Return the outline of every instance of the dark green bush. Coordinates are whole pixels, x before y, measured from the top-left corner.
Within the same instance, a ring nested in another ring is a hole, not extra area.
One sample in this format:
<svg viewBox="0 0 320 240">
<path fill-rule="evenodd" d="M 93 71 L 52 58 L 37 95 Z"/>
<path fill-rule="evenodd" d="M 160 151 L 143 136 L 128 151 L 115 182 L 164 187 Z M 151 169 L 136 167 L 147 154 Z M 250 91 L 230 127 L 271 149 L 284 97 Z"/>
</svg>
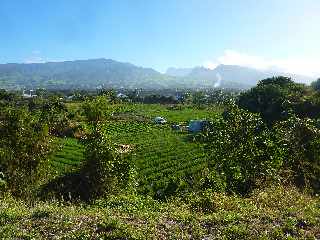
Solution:
<svg viewBox="0 0 320 240">
<path fill-rule="evenodd" d="M 243 194 L 249 192 L 253 189 L 260 186 L 265 183 L 281 180 L 288 183 L 297 185 L 302 188 L 310 188 L 316 192 L 320 192 L 320 131 L 318 122 L 310 119 L 303 119 L 299 118 L 294 115 L 289 115 L 287 120 L 276 123 L 272 128 L 268 128 L 258 115 L 240 109 L 235 106 L 231 106 L 223 115 L 223 118 L 214 120 L 207 133 L 203 134 L 207 145 L 209 160 L 208 167 L 208 171 L 204 172 L 201 184 L 202 188 L 210 188 L 216 191 L 221 191 L 225 190 Z"/>
<path fill-rule="evenodd" d="M 105 120 L 106 118 L 110 116 L 110 101 L 109 96 L 105 95 L 101 95 L 103 96 L 98 96 L 93 99 L 92 100 L 88 99 L 82 104 L 82 107 L 83 113 L 86 118 L 88 122 L 95 123 Z"/>
</svg>

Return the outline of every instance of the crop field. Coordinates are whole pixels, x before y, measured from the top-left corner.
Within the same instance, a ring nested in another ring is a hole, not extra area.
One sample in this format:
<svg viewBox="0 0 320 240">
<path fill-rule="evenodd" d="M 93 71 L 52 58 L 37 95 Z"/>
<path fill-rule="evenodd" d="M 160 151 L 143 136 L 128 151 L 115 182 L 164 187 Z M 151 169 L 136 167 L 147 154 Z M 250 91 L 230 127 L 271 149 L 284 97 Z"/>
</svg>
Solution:
<svg viewBox="0 0 320 240">
<path fill-rule="evenodd" d="M 194 106 L 174 105 L 147 104 L 118 104 L 113 107 L 113 111 L 117 114 L 125 113 L 129 113 L 136 116 L 140 116 L 144 117 L 148 119 L 152 119 L 158 116 L 165 117 L 168 121 L 170 123 L 185 122 L 194 119 L 209 119 L 214 117 L 221 112 L 222 112 L 222 108 L 218 106 L 208 106 L 203 109 L 197 109 L 196 110 Z"/>
<path fill-rule="evenodd" d="M 184 133 L 173 131 L 169 126 L 159 126 L 151 124 L 135 123 L 116 123 L 106 124 L 106 129 L 112 141 L 119 144 L 129 145 L 132 150 L 133 154 L 132 160 L 134 161 L 138 174 L 141 185 L 147 188 L 155 185 L 160 185 L 169 181 L 169 179 L 175 178 L 179 178 L 196 173 L 203 168 L 206 162 L 203 146 L 197 143 L 191 142 L 188 135 Z"/>
<path fill-rule="evenodd" d="M 79 165 L 80 165 L 84 158 L 83 154 L 84 150 L 82 145 L 78 142 L 78 140 L 71 138 L 65 138 L 61 139 L 58 139 L 59 148 L 58 149 L 51 157 L 51 164 L 55 170 L 57 174 L 61 174 L 72 171 L 78 169 Z"/>
<path fill-rule="evenodd" d="M 112 112 L 114 116 L 121 115 L 127 115 L 131 116 L 135 120 L 139 117 L 149 121 L 157 116 L 161 116 L 166 118 L 169 123 L 183 122 L 188 121 L 194 119 L 206 119 L 214 117 L 218 114 L 222 112 L 222 107 L 216 105 L 212 106 L 207 106 L 202 109 L 197 109 L 193 106 L 183 105 L 172 105 L 150 104 L 141 104 L 127 103 L 118 104 L 110 105 L 110 112 Z M 72 103 L 66 103 L 68 110 L 75 113 L 80 111 L 81 107 L 81 103 L 74 102 Z M 80 117 L 79 121 L 82 121 L 84 118 Z M 130 119 L 122 119 L 125 120 L 131 120 Z M 119 118 L 113 118 L 116 120 Z"/>
<path fill-rule="evenodd" d="M 166 184 L 172 179 L 181 179 L 186 176 L 193 176 L 204 168 L 206 164 L 206 158 L 204 148 L 202 144 L 191 141 L 192 136 L 185 132 L 172 130 L 170 126 L 171 123 L 185 123 L 189 120 L 194 119 L 209 119 L 214 117 L 219 114 L 219 110 L 208 108 L 200 110 L 186 107 L 180 108 L 154 104 L 152 105 L 132 104 L 114 106 L 114 118 L 104 124 L 105 130 L 112 143 L 128 146 L 138 175 L 138 180 L 140 187 L 147 191 L 153 187 L 160 188 Z M 70 138 L 62 139 L 62 148 L 56 152 L 52 159 L 52 164 L 59 173 L 64 173 L 77 169 L 83 158 L 83 147 L 77 140 Z M 151 120 L 156 116 L 163 116 L 168 120 L 168 124 L 164 125 L 156 125 Z"/>
</svg>

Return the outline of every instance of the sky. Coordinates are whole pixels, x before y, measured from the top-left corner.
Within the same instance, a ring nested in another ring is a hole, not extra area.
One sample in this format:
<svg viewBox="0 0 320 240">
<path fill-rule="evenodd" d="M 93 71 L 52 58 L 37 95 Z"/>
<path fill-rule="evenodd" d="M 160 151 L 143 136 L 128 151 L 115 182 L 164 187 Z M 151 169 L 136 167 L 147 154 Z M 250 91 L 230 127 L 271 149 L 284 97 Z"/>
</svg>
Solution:
<svg viewBox="0 0 320 240">
<path fill-rule="evenodd" d="M 25 63 L 98 58 L 108 58 L 154 69 L 163 72 L 169 67 L 187 67 L 202 66 L 213 68 L 219 64 L 230 64 L 265 69 L 274 68 L 284 71 L 313 76 L 320 75 L 320 0 L 27 0 L 0 0 L 0 63 L 10 63 L 14 62 Z"/>
</svg>

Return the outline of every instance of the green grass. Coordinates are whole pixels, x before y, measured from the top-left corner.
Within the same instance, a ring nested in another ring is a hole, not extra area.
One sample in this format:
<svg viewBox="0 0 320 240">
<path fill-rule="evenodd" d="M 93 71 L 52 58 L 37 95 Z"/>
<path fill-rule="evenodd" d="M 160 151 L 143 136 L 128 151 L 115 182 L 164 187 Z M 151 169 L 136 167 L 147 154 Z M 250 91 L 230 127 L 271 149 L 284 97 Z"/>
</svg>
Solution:
<svg viewBox="0 0 320 240">
<path fill-rule="evenodd" d="M 84 204 L 68 204 L 60 202 L 42 202 L 30 203 L 20 200 L 14 199 L 9 196 L 0 199 L 0 239 L 7 239 L 280 239 L 320 239 L 320 198 L 304 194 L 292 187 L 271 187 L 256 191 L 250 196 L 246 198 L 238 196 L 230 196 L 220 193 L 208 192 L 191 195 L 186 199 L 175 198 L 167 202 L 159 202 L 142 196 L 132 195 L 109 196 L 109 198 L 99 200 L 90 205 Z"/>
<path fill-rule="evenodd" d="M 158 116 L 165 117 L 169 123 L 173 123 L 184 122 L 194 119 L 207 119 L 214 118 L 218 114 L 219 114 L 223 111 L 223 107 L 214 105 L 210 106 L 207 106 L 202 109 L 198 109 L 191 105 L 177 105 L 149 104 L 127 103 L 118 104 L 110 105 L 110 111 L 114 113 L 114 117 L 118 114 L 129 114 L 122 120 L 133 121 L 137 120 L 137 116 L 143 117 L 145 120 L 152 121 L 152 119 Z M 81 108 L 81 102 L 72 102 L 66 104 L 67 108 L 72 112 L 78 112 Z M 84 120 L 82 116 L 77 116 L 79 121 L 83 121 Z"/>
</svg>

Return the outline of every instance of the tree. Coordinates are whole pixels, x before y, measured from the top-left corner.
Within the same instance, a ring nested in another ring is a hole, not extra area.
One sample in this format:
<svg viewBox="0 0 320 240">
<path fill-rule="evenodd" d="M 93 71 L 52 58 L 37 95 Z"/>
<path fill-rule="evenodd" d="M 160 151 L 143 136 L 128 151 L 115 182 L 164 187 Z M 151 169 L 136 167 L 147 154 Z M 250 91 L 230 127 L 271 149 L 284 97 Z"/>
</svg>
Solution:
<svg viewBox="0 0 320 240">
<path fill-rule="evenodd" d="M 320 109 L 319 105 L 315 104 L 313 100 L 314 94 L 311 89 L 302 84 L 294 83 L 290 78 L 282 77 L 273 77 L 260 81 L 257 86 L 241 94 L 238 100 L 238 105 L 243 108 L 255 113 L 260 113 L 264 121 L 269 125 L 271 125 L 280 120 L 284 120 L 288 118 L 288 113 L 293 112 L 301 117 L 317 117 L 320 113 Z"/>
<path fill-rule="evenodd" d="M 116 145 L 110 141 L 105 131 L 100 123 L 95 123 L 91 133 L 81 140 L 85 147 L 85 161 L 79 170 L 54 179 L 41 188 L 40 195 L 45 198 L 48 198 L 48 196 L 63 197 L 63 199 L 72 200 L 77 200 L 79 199 L 88 201 L 111 194 L 115 194 L 126 189 L 131 182 L 134 172 L 132 166 L 132 161 L 129 160 L 130 155 L 118 150 Z"/>
<path fill-rule="evenodd" d="M 6 90 L 2 89 L 0 89 L 0 104 L 5 106 L 9 103 L 7 102 L 12 102 L 16 101 L 19 97 L 16 93 L 8 92 Z"/>
<path fill-rule="evenodd" d="M 86 157 L 86 162 L 83 167 L 80 174 L 86 178 L 88 182 L 90 199 L 102 196 L 109 193 L 119 191 L 127 186 L 127 184 L 130 179 L 131 165 L 131 161 L 129 161 L 127 154 L 118 152 L 116 145 L 109 140 L 101 125 L 98 124 L 84 141 Z"/>
<path fill-rule="evenodd" d="M 111 113 L 110 112 L 110 103 L 109 99 L 107 95 L 100 95 L 102 96 L 98 96 L 91 100 L 86 100 L 82 105 L 83 112 L 89 122 L 94 123 L 96 123 L 106 119 Z"/>
<path fill-rule="evenodd" d="M 203 92 L 199 91 L 198 91 L 194 93 L 193 96 L 192 102 L 198 107 L 202 107 L 200 106 L 205 104 L 206 102 L 207 104 L 207 97 Z"/>
</svg>

